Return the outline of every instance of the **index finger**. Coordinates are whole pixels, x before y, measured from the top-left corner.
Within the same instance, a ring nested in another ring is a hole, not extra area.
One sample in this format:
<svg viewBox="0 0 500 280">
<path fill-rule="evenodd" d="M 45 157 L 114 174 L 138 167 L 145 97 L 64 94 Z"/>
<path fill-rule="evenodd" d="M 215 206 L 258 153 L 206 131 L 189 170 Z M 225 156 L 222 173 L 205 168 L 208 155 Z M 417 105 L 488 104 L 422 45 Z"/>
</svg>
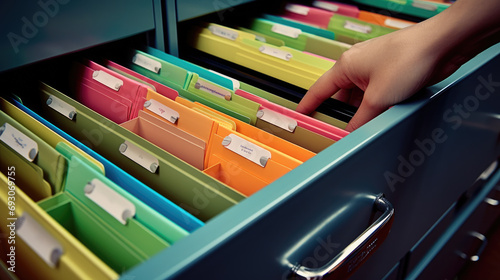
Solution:
<svg viewBox="0 0 500 280">
<path fill-rule="evenodd" d="M 315 110 L 320 104 L 329 98 L 338 91 L 344 86 L 346 78 L 339 69 L 339 66 L 336 64 L 326 72 L 312 85 L 308 91 L 301 100 L 297 106 L 296 111 L 304 114 L 308 114 Z M 352 83 L 348 80 L 348 84 L 352 85 Z"/>
</svg>

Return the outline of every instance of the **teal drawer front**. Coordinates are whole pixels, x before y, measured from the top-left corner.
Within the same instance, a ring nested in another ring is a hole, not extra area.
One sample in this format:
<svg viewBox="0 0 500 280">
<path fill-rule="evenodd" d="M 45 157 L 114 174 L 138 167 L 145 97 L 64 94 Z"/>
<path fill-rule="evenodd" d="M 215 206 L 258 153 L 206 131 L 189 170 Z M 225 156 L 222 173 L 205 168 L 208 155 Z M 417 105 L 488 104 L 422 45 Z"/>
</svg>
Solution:
<svg viewBox="0 0 500 280">
<path fill-rule="evenodd" d="M 344 248 L 370 224 L 374 196 L 382 192 L 395 207 L 395 216 L 391 231 L 383 244 L 378 244 L 378 250 L 366 252 L 372 256 L 353 274 L 353 279 L 378 279 L 384 277 L 473 182 L 479 175 L 500 153 L 498 140 L 500 125 L 496 116 L 500 110 L 500 71 L 497 66 L 500 61 L 500 45 L 496 45 L 479 55 L 447 80 L 422 92 L 415 98 L 392 108 L 265 188 L 209 222 L 204 227 L 122 277 L 146 276 L 151 279 L 194 279 L 198 278 L 231 279 L 286 279 L 293 264 L 322 265 Z"/>
</svg>

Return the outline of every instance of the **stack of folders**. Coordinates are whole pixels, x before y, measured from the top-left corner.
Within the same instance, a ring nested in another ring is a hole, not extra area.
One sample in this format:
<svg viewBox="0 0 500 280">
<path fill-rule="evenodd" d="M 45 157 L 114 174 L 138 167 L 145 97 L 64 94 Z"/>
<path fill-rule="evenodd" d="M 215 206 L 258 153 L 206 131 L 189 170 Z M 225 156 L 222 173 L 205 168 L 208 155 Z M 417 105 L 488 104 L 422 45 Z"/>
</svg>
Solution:
<svg viewBox="0 0 500 280">
<path fill-rule="evenodd" d="M 184 237 L 204 223 L 136 180 L 130 180 L 123 171 L 119 172 L 107 162 L 103 163 L 70 140 L 52 130 L 21 108 L 21 104 L 0 99 L 0 148 L 1 152 L 0 163 L 2 170 L 0 177 L 0 202 L 6 211 L 1 211 L 3 219 L 15 226 L 0 229 L 8 237 L 15 229 L 15 263 L 17 276 L 24 279 L 66 279 L 70 278 L 109 279 L 117 278 L 118 274 L 140 263 Z M 77 118 L 78 111 L 62 106 L 59 100 L 52 98 L 48 105 L 58 109 L 65 118 Z M 149 201 L 144 201 L 127 191 L 127 187 L 149 194 Z M 2 255 L 6 264 L 9 260 L 10 246 L 1 248 L 7 251 Z M 152 206 L 156 204 L 165 207 L 162 212 L 156 211 Z"/>
<path fill-rule="evenodd" d="M 297 4 L 287 4 L 282 15 L 274 15 L 264 14 L 254 19 L 246 26 L 223 26 L 213 23 L 207 23 L 193 30 L 193 38 L 189 41 L 194 48 L 209 54 L 267 75 L 306 90 L 339 59 L 343 52 L 349 49 L 353 44 L 384 35 L 416 23 L 362 10 L 352 5 L 327 1 L 313 1 L 311 7 Z"/>
<path fill-rule="evenodd" d="M 16 222 L 17 245 L 16 274 L 22 278 L 66 279 L 70 277 L 96 279 L 112 279 L 163 250 L 200 227 L 206 222 L 274 181 L 347 135 L 342 122 L 325 115 L 305 116 L 294 111 L 296 104 L 250 85 L 201 67 L 152 48 L 133 50 L 119 64 L 109 60 L 77 62 L 68 70 L 71 87 L 66 94 L 41 81 L 38 96 L 40 102 L 30 102 L 30 107 L 22 102 L 22 98 L 0 99 L 1 189 L 0 201 L 5 208 L 9 207 L 9 191 L 15 183 L 16 209 L 10 213 L 4 210 L 2 217 Z M 3 234 L 9 235 L 9 228 L 1 230 Z M 5 246 L 4 263 L 9 252 Z"/>
</svg>

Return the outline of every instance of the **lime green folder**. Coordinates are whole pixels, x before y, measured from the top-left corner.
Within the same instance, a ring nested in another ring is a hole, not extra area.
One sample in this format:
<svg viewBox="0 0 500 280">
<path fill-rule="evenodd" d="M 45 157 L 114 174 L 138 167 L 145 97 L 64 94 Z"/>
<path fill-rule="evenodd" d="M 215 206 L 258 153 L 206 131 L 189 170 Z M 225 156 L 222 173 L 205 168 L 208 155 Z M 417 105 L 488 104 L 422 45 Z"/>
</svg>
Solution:
<svg viewBox="0 0 500 280">
<path fill-rule="evenodd" d="M 336 40 L 350 44 L 353 44 L 364 41 L 387 34 L 396 30 L 393 29 L 370 23 L 363 21 L 350 17 L 337 14 L 334 14 L 331 18 L 327 29 L 334 32 Z"/>
<path fill-rule="evenodd" d="M 286 46 L 302 51 L 313 53 L 325 57 L 336 60 L 340 58 L 341 54 L 350 48 L 352 46 L 346 43 L 333 40 L 302 31 L 301 29 L 292 27 L 282 24 L 273 22 L 265 19 L 257 18 L 252 21 L 250 28 L 265 35 L 271 36 L 284 42 Z"/>
</svg>

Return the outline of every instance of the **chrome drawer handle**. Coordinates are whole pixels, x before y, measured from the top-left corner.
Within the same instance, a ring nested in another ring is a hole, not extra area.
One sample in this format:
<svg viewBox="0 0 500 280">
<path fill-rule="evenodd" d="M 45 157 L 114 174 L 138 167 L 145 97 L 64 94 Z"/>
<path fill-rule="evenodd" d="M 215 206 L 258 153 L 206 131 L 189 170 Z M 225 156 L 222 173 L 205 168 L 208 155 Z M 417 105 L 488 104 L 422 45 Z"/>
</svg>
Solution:
<svg viewBox="0 0 500 280">
<path fill-rule="evenodd" d="M 382 197 L 378 197 L 375 201 L 375 206 L 377 210 L 384 213 L 349 245 L 325 265 L 318 268 L 311 268 L 298 264 L 292 268 L 292 273 L 305 279 L 311 279 L 318 280 L 327 276 L 333 279 L 342 279 L 346 278 L 356 270 L 358 266 L 364 262 L 372 252 L 378 248 L 379 243 L 383 242 L 390 230 L 393 221 L 394 211 L 392 204 Z"/>
<path fill-rule="evenodd" d="M 470 233 L 469 231 L 467 236 L 469 236 L 477 240 L 481 243 L 478 249 L 475 254 L 469 256 L 468 254 L 463 252 L 459 250 L 456 251 L 456 254 L 460 257 L 466 260 L 473 261 L 471 262 L 476 262 L 479 260 L 482 253 L 486 247 L 487 245 L 487 239 L 484 235 L 479 233 L 475 231 L 471 231 Z"/>
</svg>

